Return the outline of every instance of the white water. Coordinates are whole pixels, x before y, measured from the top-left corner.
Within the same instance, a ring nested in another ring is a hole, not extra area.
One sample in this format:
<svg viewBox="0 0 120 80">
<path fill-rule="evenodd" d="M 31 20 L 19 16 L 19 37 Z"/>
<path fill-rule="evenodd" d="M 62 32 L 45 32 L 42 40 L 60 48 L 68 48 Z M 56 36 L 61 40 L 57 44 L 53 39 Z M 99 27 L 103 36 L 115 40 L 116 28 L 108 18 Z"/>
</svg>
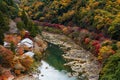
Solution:
<svg viewBox="0 0 120 80">
<path fill-rule="evenodd" d="M 39 69 L 41 72 L 39 75 L 39 80 L 78 80 L 74 77 L 70 77 L 68 76 L 66 71 L 59 71 L 54 68 L 55 67 L 50 66 L 47 62 L 43 61 L 41 61 L 42 64 L 39 68 Z"/>
</svg>

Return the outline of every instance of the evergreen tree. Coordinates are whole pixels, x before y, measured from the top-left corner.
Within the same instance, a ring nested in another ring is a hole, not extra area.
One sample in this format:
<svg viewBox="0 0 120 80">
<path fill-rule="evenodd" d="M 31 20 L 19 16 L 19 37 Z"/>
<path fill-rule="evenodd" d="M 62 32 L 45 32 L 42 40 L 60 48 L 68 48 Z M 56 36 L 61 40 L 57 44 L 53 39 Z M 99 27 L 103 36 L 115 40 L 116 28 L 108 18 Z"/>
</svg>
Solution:
<svg viewBox="0 0 120 80">
<path fill-rule="evenodd" d="M 28 17 L 25 11 L 23 11 L 22 14 L 21 18 L 25 25 L 26 27 L 29 21 Z"/>
<path fill-rule="evenodd" d="M 9 30 L 8 23 L 9 25 L 9 20 L 6 15 L 4 15 L 0 10 L 0 44 L 3 44 L 4 35 L 4 31 L 5 32 Z"/>
<path fill-rule="evenodd" d="M 12 0 L 4 0 L 9 6 L 13 6 L 14 5 L 14 1 Z"/>
</svg>

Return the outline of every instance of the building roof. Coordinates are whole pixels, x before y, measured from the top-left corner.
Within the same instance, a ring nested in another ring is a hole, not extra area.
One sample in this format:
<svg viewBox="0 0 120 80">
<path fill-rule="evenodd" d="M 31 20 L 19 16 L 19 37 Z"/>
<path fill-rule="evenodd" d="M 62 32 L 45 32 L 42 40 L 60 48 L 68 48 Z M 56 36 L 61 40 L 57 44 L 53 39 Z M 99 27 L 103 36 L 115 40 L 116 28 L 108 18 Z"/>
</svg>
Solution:
<svg viewBox="0 0 120 80">
<path fill-rule="evenodd" d="M 23 44 L 27 46 L 28 47 L 33 47 L 33 41 L 31 39 L 27 38 L 23 39 L 18 45 Z"/>
<path fill-rule="evenodd" d="M 35 53 L 31 52 L 28 52 L 24 53 L 24 55 L 29 55 L 27 56 L 33 57 Z"/>
<path fill-rule="evenodd" d="M 10 43 L 8 42 L 4 42 L 4 47 L 10 47 Z"/>
<path fill-rule="evenodd" d="M 27 38 L 26 38 L 22 40 L 21 43 L 25 43 L 26 42 L 32 44 L 33 44 L 33 41 L 31 39 Z"/>
</svg>

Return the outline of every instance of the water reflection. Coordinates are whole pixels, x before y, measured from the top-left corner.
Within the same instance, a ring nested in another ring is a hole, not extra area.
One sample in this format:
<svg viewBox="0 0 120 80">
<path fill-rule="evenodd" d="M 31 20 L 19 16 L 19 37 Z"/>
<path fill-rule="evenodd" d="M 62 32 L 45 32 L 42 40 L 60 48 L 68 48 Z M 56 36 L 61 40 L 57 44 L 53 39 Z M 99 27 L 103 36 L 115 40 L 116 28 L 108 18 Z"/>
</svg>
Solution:
<svg viewBox="0 0 120 80">
<path fill-rule="evenodd" d="M 45 61 L 50 65 L 54 67 L 56 69 L 60 71 L 62 70 L 66 70 L 66 68 L 62 65 L 66 62 L 65 61 L 62 56 L 63 53 L 64 55 L 64 52 L 56 45 L 49 43 L 48 42 L 48 47 L 45 53 L 46 55 L 45 54 L 44 61 Z"/>
</svg>

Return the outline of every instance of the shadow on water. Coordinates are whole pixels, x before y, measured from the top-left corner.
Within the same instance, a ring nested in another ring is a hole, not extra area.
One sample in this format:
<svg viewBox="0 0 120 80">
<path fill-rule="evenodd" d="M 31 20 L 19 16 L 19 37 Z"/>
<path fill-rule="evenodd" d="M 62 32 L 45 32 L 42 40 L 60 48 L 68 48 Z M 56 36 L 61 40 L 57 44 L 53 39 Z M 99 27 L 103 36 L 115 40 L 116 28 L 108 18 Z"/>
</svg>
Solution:
<svg viewBox="0 0 120 80">
<path fill-rule="evenodd" d="M 65 64 L 65 60 L 63 59 L 62 54 L 63 54 L 65 53 L 61 50 L 63 49 L 60 49 L 60 47 L 56 45 L 49 43 L 48 42 L 48 47 L 45 53 L 46 54 L 44 58 L 44 62 L 45 60 L 48 64 L 49 62 L 49 65 L 53 66 L 54 68 L 60 71 L 62 70 L 66 70 L 67 68 L 62 64 Z"/>
</svg>

